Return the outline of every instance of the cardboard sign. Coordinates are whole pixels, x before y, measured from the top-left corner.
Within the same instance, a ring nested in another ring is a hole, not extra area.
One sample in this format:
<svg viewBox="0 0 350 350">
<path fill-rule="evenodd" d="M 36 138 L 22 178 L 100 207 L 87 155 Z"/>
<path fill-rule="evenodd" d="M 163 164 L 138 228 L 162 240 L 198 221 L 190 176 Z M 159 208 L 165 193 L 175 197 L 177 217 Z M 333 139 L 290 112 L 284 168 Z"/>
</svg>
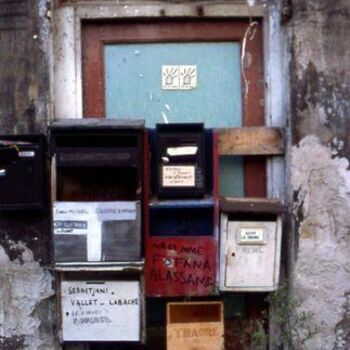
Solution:
<svg viewBox="0 0 350 350">
<path fill-rule="evenodd" d="M 62 328 L 64 341 L 140 341 L 140 309 L 140 287 L 138 281 L 90 281 L 63 281 L 61 285 Z"/>
<path fill-rule="evenodd" d="M 195 187 L 195 166 L 162 166 L 162 185 L 165 187 Z"/>
</svg>

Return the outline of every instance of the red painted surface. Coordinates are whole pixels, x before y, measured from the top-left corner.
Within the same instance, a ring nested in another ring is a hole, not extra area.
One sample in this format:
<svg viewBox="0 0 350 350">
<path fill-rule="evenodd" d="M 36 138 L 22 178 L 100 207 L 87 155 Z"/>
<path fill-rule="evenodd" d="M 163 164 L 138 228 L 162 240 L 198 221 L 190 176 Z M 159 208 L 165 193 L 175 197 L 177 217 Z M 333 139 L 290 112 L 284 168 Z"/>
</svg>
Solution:
<svg viewBox="0 0 350 350">
<path fill-rule="evenodd" d="M 190 237 L 151 237 L 148 241 L 147 249 L 146 278 L 146 292 L 148 296 L 203 296 L 215 293 L 217 261 L 216 257 L 217 253 L 217 241 L 211 237 Z"/>
<path fill-rule="evenodd" d="M 146 284 L 145 288 L 147 296 L 160 297 L 191 296 L 207 296 L 217 293 L 218 259 L 219 209 L 218 204 L 218 157 L 217 148 L 218 140 L 217 133 L 213 132 L 213 187 L 211 195 L 215 199 L 214 204 L 214 213 L 213 217 L 214 229 L 211 236 L 190 236 L 163 237 L 150 236 L 149 227 L 146 228 L 146 255 L 145 278 Z"/>
</svg>

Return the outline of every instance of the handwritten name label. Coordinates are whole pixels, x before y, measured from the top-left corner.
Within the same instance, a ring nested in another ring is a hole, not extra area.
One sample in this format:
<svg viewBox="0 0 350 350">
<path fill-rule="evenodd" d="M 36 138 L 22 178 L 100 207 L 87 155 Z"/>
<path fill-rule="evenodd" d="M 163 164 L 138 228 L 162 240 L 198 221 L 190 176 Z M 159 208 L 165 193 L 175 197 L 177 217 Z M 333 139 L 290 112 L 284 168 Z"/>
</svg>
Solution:
<svg viewBox="0 0 350 350">
<path fill-rule="evenodd" d="M 162 185 L 165 187 L 195 187 L 195 166 L 163 166 L 162 177 Z"/>
<path fill-rule="evenodd" d="M 136 220 L 136 201 L 101 202 L 60 202 L 56 201 L 54 204 L 53 209 L 54 220 L 65 221 L 76 221 L 78 215 L 80 220 L 108 221 L 131 220 Z"/>
<path fill-rule="evenodd" d="M 72 281 L 63 281 L 61 286 L 62 290 L 62 321 L 63 339 L 66 341 L 137 341 L 140 337 L 140 289 L 138 281 L 108 281 L 100 282 Z"/>
</svg>

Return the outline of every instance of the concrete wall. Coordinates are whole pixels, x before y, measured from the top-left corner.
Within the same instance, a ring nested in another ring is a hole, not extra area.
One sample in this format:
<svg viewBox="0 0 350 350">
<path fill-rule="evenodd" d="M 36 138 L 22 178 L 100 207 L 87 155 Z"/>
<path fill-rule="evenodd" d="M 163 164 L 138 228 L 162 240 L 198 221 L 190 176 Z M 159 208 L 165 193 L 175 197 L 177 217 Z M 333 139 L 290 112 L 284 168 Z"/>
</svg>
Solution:
<svg viewBox="0 0 350 350">
<path fill-rule="evenodd" d="M 49 209 L 40 212 L 0 213 L 0 350 L 12 349 L 51 350 L 55 348 L 53 308 L 54 304 L 52 283 L 53 279 L 48 269 L 50 261 L 50 234 Z M 14 1 L 0 0 L 0 134 L 38 133 L 46 131 L 50 99 L 49 68 L 50 42 L 50 4 L 43 0 L 18 0 Z"/>
<path fill-rule="evenodd" d="M 291 121 L 293 141 L 290 169 L 291 183 L 294 199 L 293 207 L 294 223 L 294 254 L 291 274 L 294 296 L 302 302 L 298 311 L 309 311 L 313 313 L 313 322 L 322 328 L 322 332 L 307 343 L 306 349 L 350 349 L 350 305 L 349 301 L 350 285 L 350 177 L 349 167 L 350 147 L 349 137 L 350 125 L 350 46 L 349 42 L 350 30 L 349 22 L 350 4 L 348 0 L 320 0 L 316 1 L 292 0 L 292 18 L 289 24 L 290 28 L 292 57 L 291 68 Z"/>
</svg>

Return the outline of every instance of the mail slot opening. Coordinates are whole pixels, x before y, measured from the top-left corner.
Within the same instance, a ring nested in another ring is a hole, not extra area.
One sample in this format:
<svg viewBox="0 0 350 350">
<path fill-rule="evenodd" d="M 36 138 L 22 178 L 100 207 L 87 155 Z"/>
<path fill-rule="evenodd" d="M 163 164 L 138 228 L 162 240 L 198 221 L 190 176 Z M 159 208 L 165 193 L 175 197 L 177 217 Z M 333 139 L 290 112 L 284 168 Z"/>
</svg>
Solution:
<svg viewBox="0 0 350 350">
<path fill-rule="evenodd" d="M 117 138 L 115 134 L 102 133 L 94 134 L 86 133 L 82 135 L 72 134 L 67 133 L 67 134 L 61 136 L 57 136 L 55 142 L 55 146 L 60 148 L 63 147 L 68 147 L 72 148 L 79 147 L 95 147 L 99 148 L 122 147 L 138 147 L 138 138 L 134 136 L 130 135 L 125 135 L 119 134 Z"/>
<path fill-rule="evenodd" d="M 57 200 L 62 201 L 102 201 L 125 200 L 135 200 L 137 196 L 138 173 L 136 168 L 124 167 L 69 167 L 65 168 L 59 168 L 57 172 Z"/>
<path fill-rule="evenodd" d="M 248 221 L 246 222 L 253 221 L 261 222 L 272 221 L 276 221 L 277 219 L 277 215 L 273 214 L 268 214 L 250 213 L 232 213 L 228 214 L 228 221 Z"/>
<path fill-rule="evenodd" d="M 214 207 L 197 208 L 191 207 L 182 208 L 174 207 L 172 208 L 151 208 L 150 213 L 150 232 L 151 236 L 206 236 L 213 235 L 214 227 L 213 216 L 214 218 Z"/>
<path fill-rule="evenodd" d="M 222 307 L 221 303 L 202 303 L 198 304 L 178 304 L 180 305 L 172 304 L 169 305 L 169 323 L 191 323 L 214 322 L 220 322 L 222 317 Z"/>
</svg>

